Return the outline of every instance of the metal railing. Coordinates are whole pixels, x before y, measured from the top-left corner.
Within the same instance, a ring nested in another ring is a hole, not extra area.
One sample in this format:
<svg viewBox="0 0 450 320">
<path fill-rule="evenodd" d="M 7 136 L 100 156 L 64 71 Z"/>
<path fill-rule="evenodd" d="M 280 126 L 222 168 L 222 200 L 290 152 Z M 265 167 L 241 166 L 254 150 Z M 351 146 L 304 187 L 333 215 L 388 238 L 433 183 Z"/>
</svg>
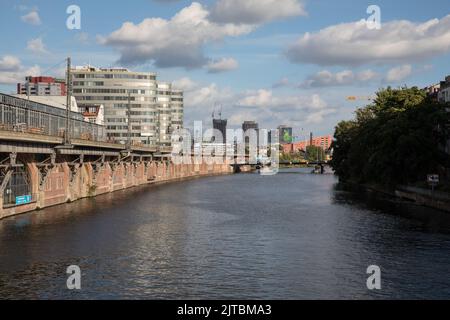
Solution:
<svg viewBox="0 0 450 320">
<path fill-rule="evenodd" d="M 52 136 L 63 137 L 66 130 L 66 119 L 65 110 L 58 108 L 2 94 L 0 94 L 0 130 L 19 132 L 33 134 L 38 134 Z M 71 111 L 70 116 L 70 138 L 94 141 L 105 141 L 107 140 L 105 127 L 100 125 L 84 121 L 82 115 Z"/>
</svg>

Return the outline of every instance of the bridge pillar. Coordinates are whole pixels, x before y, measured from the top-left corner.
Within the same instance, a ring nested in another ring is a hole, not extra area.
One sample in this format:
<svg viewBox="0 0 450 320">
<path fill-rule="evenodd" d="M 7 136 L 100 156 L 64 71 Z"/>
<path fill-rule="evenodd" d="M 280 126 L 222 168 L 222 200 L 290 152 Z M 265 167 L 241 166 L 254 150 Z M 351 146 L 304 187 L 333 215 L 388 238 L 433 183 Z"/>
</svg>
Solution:
<svg viewBox="0 0 450 320">
<path fill-rule="evenodd" d="M 136 164 L 135 175 L 135 182 L 136 186 L 138 186 L 147 183 L 146 174 L 145 176 L 146 166 L 144 162 L 139 162 L 141 163 Z"/>
<path fill-rule="evenodd" d="M 111 185 L 111 189 L 112 191 L 116 191 L 124 189 L 126 187 L 125 174 L 125 168 L 123 164 L 124 163 L 116 163 L 111 165 L 112 173 Z"/>
<path fill-rule="evenodd" d="M 98 195 L 108 193 L 112 191 L 111 189 L 112 171 L 112 170 L 108 162 L 104 162 L 106 163 L 98 164 L 94 164 L 94 179 L 93 184 L 95 187 L 95 195 Z"/>
<path fill-rule="evenodd" d="M 37 198 L 38 198 L 37 204 L 38 208 L 42 208 L 64 203 L 70 200 L 69 194 L 70 180 L 70 170 L 67 163 L 62 163 L 51 166 L 45 167 L 39 170 L 39 180 L 38 194 Z"/>
</svg>

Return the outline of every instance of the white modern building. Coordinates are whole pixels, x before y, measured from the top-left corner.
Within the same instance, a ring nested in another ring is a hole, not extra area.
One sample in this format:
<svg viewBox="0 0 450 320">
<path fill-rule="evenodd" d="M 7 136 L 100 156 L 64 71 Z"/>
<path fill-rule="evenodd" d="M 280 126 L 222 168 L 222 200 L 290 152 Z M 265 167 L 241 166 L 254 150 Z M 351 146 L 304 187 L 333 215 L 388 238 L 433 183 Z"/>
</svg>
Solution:
<svg viewBox="0 0 450 320">
<path fill-rule="evenodd" d="M 109 140 L 126 144 L 129 134 L 133 144 L 138 144 L 156 146 L 171 146 L 171 134 L 175 128 L 183 127 L 183 93 L 172 89 L 171 83 L 157 83 L 156 73 L 133 72 L 123 68 L 97 68 L 89 66 L 72 68 L 72 92 L 80 108 L 92 105 L 104 105 L 105 124 Z M 130 118 L 130 129 L 128 124 Z"/>
</svg>

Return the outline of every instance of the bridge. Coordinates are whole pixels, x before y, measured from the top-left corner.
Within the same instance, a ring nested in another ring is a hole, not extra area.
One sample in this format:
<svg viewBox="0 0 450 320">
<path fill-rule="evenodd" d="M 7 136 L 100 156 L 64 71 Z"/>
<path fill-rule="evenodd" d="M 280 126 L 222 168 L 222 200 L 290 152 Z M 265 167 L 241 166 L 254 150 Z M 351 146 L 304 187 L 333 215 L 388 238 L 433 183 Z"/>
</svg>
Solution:
<svg viewBox="0 0 450 320">
<path fill-rule="evenodd" d="M 279 164 L 282 165 L 292 165 L 296 166 L 301 165 L 313 166 L 320 165 L 327 165 L 330 163 L 327 161 L 280 161 Z"/>
<path fill-rule="evenodd" d="M 83 121 L 82 115 L 71 111 L 68 118 L 65 110 L 0 93 L 0 219 L 9 216 L 46 207 L 141 185 L 205 175 L 231 173 L 233 169 L 229 164 L 187 164 L 175 165 L 170 160 L 171 147 L 122 145 L 108 141 L 104 127 L 96 124 Z M 67 133 L 70 138 L 70 144 L 67 144 Z M 65 130 L 68 122 L 70 130 Z"/>
</svg>

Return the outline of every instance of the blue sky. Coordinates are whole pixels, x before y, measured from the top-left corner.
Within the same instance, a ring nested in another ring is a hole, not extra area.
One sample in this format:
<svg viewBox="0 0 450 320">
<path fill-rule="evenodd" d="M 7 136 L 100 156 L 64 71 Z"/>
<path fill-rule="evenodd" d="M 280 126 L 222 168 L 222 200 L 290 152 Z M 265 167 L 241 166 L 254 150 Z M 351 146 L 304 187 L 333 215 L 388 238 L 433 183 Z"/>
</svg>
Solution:
<svg viewBox="0 0 450 320">
<path fill-rule="evenodd" d="M 439 81 L 450 73 L 450 0 L 411 1 L 301 0 L 213 0 L 193 2 L 184 0 L 76 1 L 51 0 L 31 1 L 2 0 L 0 4 L 0 24 L 2 39 L 0 46 L 0 91 L 9 93 L 15 90 L 14 82 L 31 73 L 59 76 L 63 74 L 63 59 L 70 55 L 75 65 L 92 64 L 100 67 L 123 66 L 140 71 L 156 71 L 160 79 L 173 82 L 186 91 L 186 121 L 188 126 L 195 120 L 208 120 L 215 105 L 221 104 L 224 116 L 235 126 L 245 120 L 256 120 L 264 127 L 271 128 L 283 123 L 319 134 L 331 134 L 336 123 L 341 120 L 350 118 L 356 107 L 365 102 L 348 102 L 345 98 L 350 95 L 371 96 L 379 87 L 409 85 L 425 86 Z M 368 17 L 366 10 L 373 3 L 381 8 L 381 30 L 370 30 L 355 23 Z M 67 30 L 66 25 L 66 7 L 76 3 L 81 9 L 81 30 Z"/>
</svg>

